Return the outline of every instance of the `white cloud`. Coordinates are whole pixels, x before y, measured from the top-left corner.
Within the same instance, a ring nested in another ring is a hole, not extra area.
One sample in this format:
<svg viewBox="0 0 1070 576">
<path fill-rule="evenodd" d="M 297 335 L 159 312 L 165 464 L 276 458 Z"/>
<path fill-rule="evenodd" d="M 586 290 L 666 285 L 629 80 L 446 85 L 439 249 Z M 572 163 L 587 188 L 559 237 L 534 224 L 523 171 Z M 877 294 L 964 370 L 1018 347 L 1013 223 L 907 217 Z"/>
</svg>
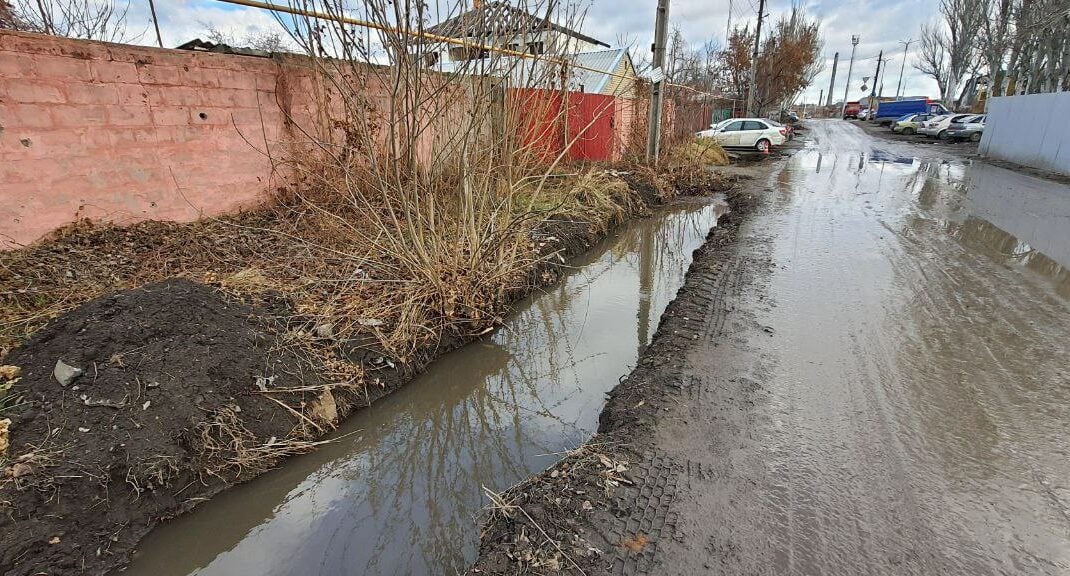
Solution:
<svg viewBox="0 0 1070 576">
<path fill-rule="evenodd" d="M 198 37 L 204 38 L 209 25 L 225 33 L 240 37 L 248 33 L 258 33 L 268 31 L 277 31 L 285 35 L 285 31 L 267 10 L 226 4 L 210 0 L 156 0 L 156 9 L 160 22 L 161 35 L 165 47 L 173 47 Z M 130 32 L 139 32 L 143 29 L 147 30 L 138 43 L 149 45 L 156 44 L 149 8 L 146 1 L 138 0 L 132 3 L 128 18 L 128 28 Z"/>
</svg>

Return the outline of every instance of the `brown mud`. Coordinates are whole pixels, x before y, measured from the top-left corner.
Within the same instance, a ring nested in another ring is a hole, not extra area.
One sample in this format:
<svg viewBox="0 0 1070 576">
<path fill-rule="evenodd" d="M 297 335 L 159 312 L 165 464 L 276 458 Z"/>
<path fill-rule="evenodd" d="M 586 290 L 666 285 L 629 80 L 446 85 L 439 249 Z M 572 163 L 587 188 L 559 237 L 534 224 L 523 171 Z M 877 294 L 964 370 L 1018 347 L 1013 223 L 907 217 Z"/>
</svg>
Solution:
<svg viewBox="0 0 1070 576">
<path fill-rule="evenodd" d="M 597 436 L 544 472 L 492 498 L 490 512 L 483 529 L 479 558 L 470 574 L 493 574 L 622 573 L 605 570 L 607 559 L 616 558 L 620 566 L 649 566 L 659 539 L 670 521 L 668 503 L 678 478 L 667 462 L 658 458 L 650 439 L 660 413 L 679 401 L 674 397 L 682 387 L 680 357 L 698 335 L 693 319 L 701 318 L 709 304 L 724 305 L 724 291 L 718 301 L 697 296 L 707 284 L 713 283 L 735 249 L 740 227 L 760 200 L 753 182 L 727 195 L 731 209 L 709 233 L 704 244 L 694 252 L 684 284 L 662 315 L 655 336 L 644 352 L 636 369 L 612 390 L 600 416 Z"/>
<path fill-rule="evenodd" d="M 0 563 L 8 574 L 69 573 L 112 565 L 156 520 L 185 510 L 225 482 L 202 471 L 214 465 L 198 449 L 203 435 L 214 432 L 204 426 L 225 409 L 240 416 L 245 440 L 288 436 L 293 423 L 290 415 L 264 395 L 249 394 L 256 377 L 273 377 L 272 386 L 286 389 L 321 383 L 296 355 L 277 348 L 271 319 L 209 287 L 178 278 L 99 298 L 50 323 L 4 360 L 22 369 L 18 390 L 22 406 L 4 412 L 11 417 L 13 462 L 5 469 L 4 515 L 0 517 Z M 64 387 L 52 374 L 60 361 L 83 372 Z M 230 476 L 236 471 L 220 469 L 217 474 Z M 258 462 L 246 463 L 253 470 Z"/>
<path fill-rule="evenodd" d="M 3 416 L 11 418 L 9 458 L 4 466 L 0 497 L 3 507 L 0 567 L 5 574 L 105 573 L 125 565 L 133 548 L 152 527 L 275 465 L 281 457 L 314 449 L 315 441 L 354 410 L 366 407 L 404 385 L 436 358 L 473 339 L 448 335 L 419 352 L 411 362 L 397 365 L 355 344 L 346 356 L 375 385 L 335 388 L 323 395 L 324 360 L 289 342 L 292 332 L 314 330 L 292 311 L 283 295 L 269 292 L 240 298 L 224 290 L 178 278 L 96 298 L 58 317 L 4 357 L 3 364 L 20 366 L 22 375 L 5 399 Z M 94 268 L 89 276 L 107 277 L 109 266 L 137 268 L 136 255 L 149 246 L 163 246 L 183 234 L 164 223 L 143 223 L 131 229 L 74 227 L 55 241 L 30 248 L 38 256 L 54 255 L 80 267 L 102 246 L 118 256 L 88 261 Z M 553 283 L 564 264 L 596 243 L 604 232 L 580 221 L 552 217 L 535 232 L 549 258 L 531 272 L 531 288 Z M 658 184 L 636 176 L 629 182 L 647 207 L 663 202 Z M 65 388 L 52 374 L 58 360 L 85 371 Z M 700 178 L 707 193 L 730 184 L 721 177 Z M 670 183 L 699 187 L 688 173 L 666 175 Z M 248 238 L 250 256 L 264 247 L 253 233 Z M 309 442 L 292 441 L 294 428 Z M 303 409 L 298 415 L 275 400 Z M 160 238 L 144 239 L 141 231 Z"/>
<path fill-rule="evenodd" d="M 1066 427 L 1070 409 L 1066 344 L 1070 339 L 1070 188 L 963 158 L 943 147 L 891 142 L 843 121 L 813 121 L 811 143 L 755 185 L 762 197 L 741 225 L 720 227 L 697 253 L 685 282 L 636 370 L 612 393 L 595 438 L 555 466 L 494 498 L 474 574 L 1010 574 L 1065 574 L 1070 568 L 1070 495 Z"/>
</svg>

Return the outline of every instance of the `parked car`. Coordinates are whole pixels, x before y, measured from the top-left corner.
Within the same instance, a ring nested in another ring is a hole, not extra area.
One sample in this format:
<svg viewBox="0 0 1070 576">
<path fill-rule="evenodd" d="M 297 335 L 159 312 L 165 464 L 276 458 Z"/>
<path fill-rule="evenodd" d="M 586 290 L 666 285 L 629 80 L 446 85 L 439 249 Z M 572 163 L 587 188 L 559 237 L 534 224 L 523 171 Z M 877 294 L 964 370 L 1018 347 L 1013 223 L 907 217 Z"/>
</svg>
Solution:
<svg viewBox="0 0 1070 576">
<path fill-rule="evenodd" d="M 778 115 L 775 119 L 781 123 L 785 124 L 789 124 L 798 122 L 800 118 L 795 112 L 787 110 L 781 110 Z"/>
<path fill-rule="evenodd" d="M 901 119 L 903 115 L 914 113 L 915 114 L 923 114 L 936 115 L 950 113 L 942 104 L 926 99 L 914 99 L 912 100 L 884 101 L 878 103 L 877 110 L 874 119 L 882 125 L 892 123 L 897 119 Z"/>
<path fill-rule="evenodd" d="M 889 124 L 889 128 L 894 132 L 900 132 L 897 128 L 898 123 L 902 121 L 906 121 L 914 116 L 914 114 L 905 114 L 896 118 Z"/>
<path fill-rule="evenodd" d="M 908 114 L 891 123 L 891 131 L 907 135 L 912 135 L 917 133 L 922 123 L 936 117 L 935 115 L 927 114 Z"/>
<path fill-rule="evenodd" d="M 960 121 L 951 123 L 947 130 L 947 137 L 952 140 L 969 140 L 973 142 L 978 142 L 981 140 L 986 121 L 986 115 L 980 115 L 969 118 L 965 118 Z"/>
<path fill-rule="evenodd" d="M 947 135 L 947 130 L 952 123 L 973 116 L 972 114 L 947 114 L 935 117 L 921 124 L 918 129 L 918 133 L 927 136 L 936 137 L 940 139 L 946 139 Z"/>
<path fill-rule="evenodd" d="M 858 119 L 861 112 L 861 102 L 848 102 L 845 107 L 843 117 L 845 119 Z"/>
<path fill-rule="evenodd" d="M 698 138 L 711 138 L 723 147 L 739 149 L 751 149 L 766 153 L 774 146 L 782 145 L 787 139 L 787 129 L 770 120 L 755 118 L 734 118 L 714 127 L 696 134 Z"/>
<path fill-rule="evenodd" d="M 789 124 L 783 124 L 774 120 L 768 120 L 767 122 L 771 124 L 777 128 L 783 128 L 785 131 L 785 136 L 787 141 L 791 141 L 795 135 L 795 130 L 793 125 Z"/>
</svg>

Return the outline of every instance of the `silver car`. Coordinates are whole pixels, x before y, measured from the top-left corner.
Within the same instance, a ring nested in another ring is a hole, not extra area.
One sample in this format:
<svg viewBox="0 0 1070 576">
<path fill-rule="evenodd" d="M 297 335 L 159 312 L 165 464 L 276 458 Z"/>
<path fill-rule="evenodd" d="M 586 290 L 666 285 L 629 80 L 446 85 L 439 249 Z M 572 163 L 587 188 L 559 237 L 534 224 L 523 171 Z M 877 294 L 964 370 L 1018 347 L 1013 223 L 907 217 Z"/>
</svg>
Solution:
<svg viewBox="0 0 1070 576">
<path fill-rule="evenodd" d="M 952 122 L 957 122 L 976 115 L 972 114 L 948 114 L 933 118 L 919 126 L 918 133 L 927 136 L 931 136 L 943 139 L 947 139 L 947 131 Z"/>
</svg>

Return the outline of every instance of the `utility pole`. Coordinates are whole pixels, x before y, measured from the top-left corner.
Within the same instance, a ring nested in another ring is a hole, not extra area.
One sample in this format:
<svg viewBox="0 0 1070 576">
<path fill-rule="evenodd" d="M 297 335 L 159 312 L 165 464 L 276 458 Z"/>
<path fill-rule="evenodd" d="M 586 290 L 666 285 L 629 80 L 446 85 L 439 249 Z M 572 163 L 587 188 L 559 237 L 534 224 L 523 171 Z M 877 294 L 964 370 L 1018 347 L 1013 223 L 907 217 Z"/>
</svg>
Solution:
<svg viewBox="0 0 1070 576">
<path fill-rule="evenodd" d="M 151 14 L 159 47 L 163 48 L 162 38 L 159 27 L 157 15 L 155 7 L 154 0 L 148 0 L 149 5 Z"/>
<path fill-rule="evenodd" d="M 727 22 L 726 29 L 725 45 L 726 50 L 728 48 L 731 34 L 731 24 L 733 12 L 733 0 L 729 0 L 729 6 Z"/>
<path fill-rule="evenodd" d="M 906 61 L 909 48 L 910 44 L 914 41 L 911 38 L 906 41 L 900 41 L 900 44 L 904 44 L 904 51 L 903 60 L 901 65 L 901 69 L 898 82 L 896 96 L 896 101 L 900 100 L 900 95 L 903 76 Z"/>
<path fill-rule="evenodd" d="M 750 117 L 754 116 L 754 100 L 756 85 L 757 60 L 758 59 L 761 35 L 761 28 L 765 13 L 765 0 L 760 0 L 759 3 L 758 17 L 756 29 L 754 46 L 752 54 L 752 60 L 750 70 L 746 115 Z"/>
<path fill-rule="evenodd" d="M 874 106 L 876 103 L 877 85 L 880 80 L 881 67 L 883 55 L 883 50 L 880 50 L 878 58 L 876 72 L 871 90 L 869 106 L 871 117 L 872 115 Z"/>
<path fill-rule="evenodd" d="M 832 102 L 834 85 L 837 72 L 839 54 L 837 51 L 834 56 L 834 65 L 833 63 L 832 73 L 826 106 L 831 106 Z M 819 99 L 819 104 L 821 102 Z"/>
<path fill-rule="evenodd" d="M 822 89 L 819 95 L 819 97 L 816 104 L 814 112 L 817 113 L 817 107 L 821 107 L 825 101 L 824 96 L 824 90 Z"/>
<path fill-rule="evenodd" d="M 845 94 L 840 116 L 841 118 L 844 116 L 846 108 L 850 86 L 851 78 L 853 71 L 853 62 L 855 58 L 856 50 L 858 44 L 860 40 L 860 35 L 852 35 L 852 49 L 845 89 Z"/>
<path fill-rule="evenodd" d="M 647 161 L 657 165 L 659 154 L 662 113 L 664 72 L 669 15 L 669 0 L 658 0 L 656 23 L 655 41 L 653 47 L 653 63 L 655 75 L 653 79 L 650 111 L 647 156 Z"/>
</svg>

